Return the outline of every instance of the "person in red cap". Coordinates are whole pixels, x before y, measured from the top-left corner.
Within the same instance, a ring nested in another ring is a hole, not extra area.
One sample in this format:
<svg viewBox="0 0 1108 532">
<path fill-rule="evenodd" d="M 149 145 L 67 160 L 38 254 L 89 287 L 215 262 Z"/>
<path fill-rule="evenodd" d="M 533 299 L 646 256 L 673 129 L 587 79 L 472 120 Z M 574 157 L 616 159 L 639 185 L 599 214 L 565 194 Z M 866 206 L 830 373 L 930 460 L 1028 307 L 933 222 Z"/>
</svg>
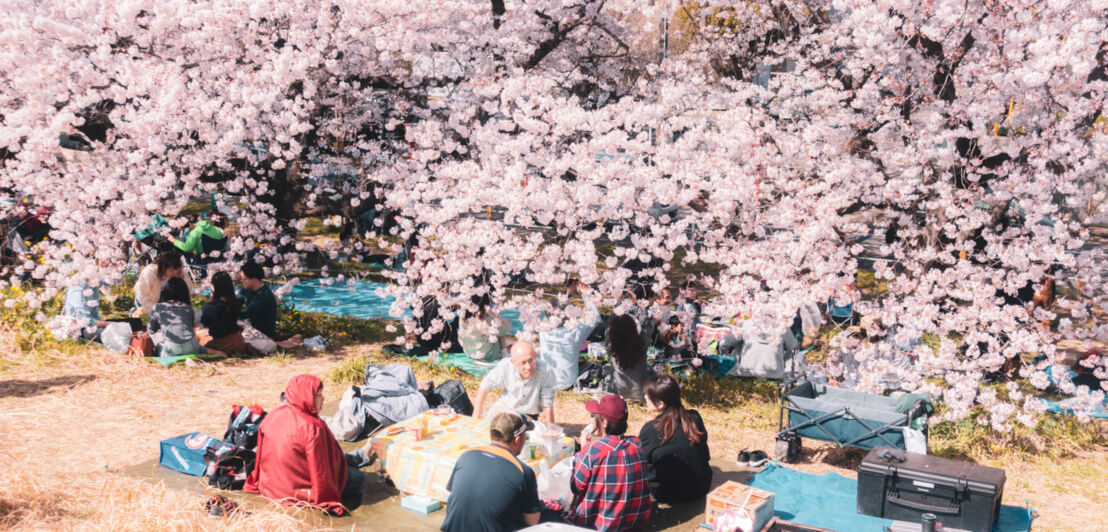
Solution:
<svg viewBox="0 0 1108 532">
<path fill-rule="evenodd" d="M 593 430 L 582 433 L 582 449 L 575 457 L 571 488 L 573 499 L 563 514 L 563 519 L 580 526 L 593 527 L 600 531 L 634 530 L 646 524 L 651 514 L 651 501 L 647 475 L 646 458 L 638 438 L 626 435 L 628 412 L 625 401 L 617 395 L 607 395 L 599 401 L 588 401 L 585 406 L 587 411 L 593 414 Z"/>
<path fill-rule="evenodd" d="M 284 393 L 284 404 L 265 417 L 258 429 L 256 463 L 243 488 L 245 492 L 257 493 L 282 504 L 299 504 L 319 508 L 335 515 L 344 515 L 347 511 L 341 501 L 360 494 L 363 478 L 358 468 L 369 464 L 368 457 L 362 449 L 345 455 L 326 423 L 317 415 L 324 402 L 321 379 L 304 373 L 290 379 Z"/>
</svg>

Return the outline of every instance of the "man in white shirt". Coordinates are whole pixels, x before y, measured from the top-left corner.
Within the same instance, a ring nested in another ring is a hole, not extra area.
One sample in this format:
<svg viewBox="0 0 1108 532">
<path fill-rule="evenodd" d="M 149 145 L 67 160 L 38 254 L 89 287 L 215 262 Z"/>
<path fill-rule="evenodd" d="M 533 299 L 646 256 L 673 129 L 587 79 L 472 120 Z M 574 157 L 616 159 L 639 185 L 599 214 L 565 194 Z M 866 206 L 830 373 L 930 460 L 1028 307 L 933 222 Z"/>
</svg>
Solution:
<svg viewBox="0 0 1108 532">
<path fill-rule="evenodd" d="M 482 379 L 475 401 L 474 415 L 483 419 L 483 411 L 489 391 L 500 389 L 504 390 L 499 400 L 490 407 L 487 418 L 501 412 L 514 412 L 537 417 L 540 413 L 546 423 L 554 423 L 554 378 L 547 366 L 539 361 L 533 345 L 526 341 L 518 341 L 511 347 L 511 358 L 502 360 Z"/>
</svg>

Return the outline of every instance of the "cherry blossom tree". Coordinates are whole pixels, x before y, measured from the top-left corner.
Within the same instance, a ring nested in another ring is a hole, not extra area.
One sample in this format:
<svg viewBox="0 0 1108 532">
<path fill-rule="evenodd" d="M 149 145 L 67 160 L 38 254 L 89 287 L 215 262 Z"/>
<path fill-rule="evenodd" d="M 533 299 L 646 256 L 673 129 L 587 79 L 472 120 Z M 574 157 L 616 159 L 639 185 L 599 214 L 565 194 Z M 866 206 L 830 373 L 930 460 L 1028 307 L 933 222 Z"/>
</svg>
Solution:
<svg viewBox="0 0 1108 532">
<path fill-rule="evenodd" d="M 880 321 L 866 342 L 836 344 L 827 369 L 875 393 L 891 387 L 940 395 L 953 419 L 983 405 L 996 429 L 1032 422 L 1043 405 L 1013 386 L 1002 391 L 982 385 L 986 376 L 1027 353 L 1044 353 L 1047 361 L 1018 370 L 1036 388 L 1050 385 L 1043 370 L 1058 361 L 1057 337 L 1108 339 L 1102 250 L 1089 245 L 1088 220 L 1103 214 L 1108 139 L 1103 113 L 1108 81 L 1108 8 L 1089 1 L 839 1 L 661 2 L 580 0 L 399 2 L 242 1 L 80 2 L 12 0 L 0 8 L 0 186 L 12 200 L 27 195 L 52 210 L 50 239 L 11 268 L 11 282 L 39 281 L 46 289 L 29 296 L 31 305 L 73 282 L 123 270 L 127 237 L 158 212 L 172 218 L 189 199 L 212 191 L 234 196 L 238 230 L 228 255 L 239 261 L 259 244 L 274 273 L 301 268 L 307 252 L 345 260 L 373 244 L 399 251 L 403 241 L 413 244 L 402 272 L 394 273 L 397 315 L 429 294 L 446 310 L 426 334 L 472 306 L 471 296 L 487 292 L 501 305 L 520 308 L 529 329 L 540 331 L 580 316 L 554 289 L 571 276 L 596 289 L 585 296 L 622 311 L 629 282 L 645 282 L 655 289 L 696 280 L 708 319 L 748 316 L 761 327 L 784 332 L 802 304 L 834 299 Z M 399 212 L 395 227 L 371 227 L 320 249 L 295 237 L 309 215 L 355 217 L 371 205 Z M 1025 302 L 1050 275 L 1071 294 L 1049 310 Z M 1064 377 L 1058 386 L 1092 405 L 1104 399 L 1104 390 L 1075 389 Z M 876 286 L 863 298 L 855 286 L 859 269 L 873 272 Z M 85 150 L 62 150 L 58 137 L 79 135 Z M 1104 361 L 1092 360 L 1098 376 L 1105 377 Z"/>
</svg>

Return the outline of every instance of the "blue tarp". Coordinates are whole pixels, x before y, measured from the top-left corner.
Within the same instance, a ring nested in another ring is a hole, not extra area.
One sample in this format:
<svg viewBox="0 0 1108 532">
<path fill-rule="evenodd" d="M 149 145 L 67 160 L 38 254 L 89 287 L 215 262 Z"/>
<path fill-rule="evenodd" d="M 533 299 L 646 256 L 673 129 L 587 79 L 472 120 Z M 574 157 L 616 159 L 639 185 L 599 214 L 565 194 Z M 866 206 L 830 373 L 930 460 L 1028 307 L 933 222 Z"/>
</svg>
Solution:
<svg viewBox="0 0 1108 532">
<path fill-rule="evenodd" d="M 1070 405 L 1078 399 L 1071 398 L 1059 402 L 1043 399 L 1047 406 L 1047 411 L 1064 415 L 1075 415 L 1074 408 Z M 1098 405 L 1089 415 L 1095 418 L 1108 419 L 1108 400 Z"/>
<path fill-rule="evenodd" d="M 892 520 L 857 514 L 857 481 L 834 473 L 819 475 L 809 474 L 771 464 L 755 475 L 749 484 L 753 487 L 774 493 L 774 513 L 778 518 L 806 525 L 844 531 L 881 532 L 885 526 L 891 525 Z M 992 532 L 1027 532 L 1031 530 L 1031 517 L 1028 509 L 1010 506 L 1002 506 L 997 523 Z"/>
<path fill-rule="evenodd" d="M 376 292 L 378 288 L 386 288 L 384 284 L 358 280 L 351 284 L 346 281 L 338 281 L 330 286 L 322 286 L 319 279 L 299 283 L 295 285 L 286 297 L 297 309 L 305 312 L 322 313 L 338 316 L 345 316 L 363 319 L 396 319 L 389 315 L 389 309 L 395 298 L 391 296 L 379 296 Z M 511 323 L 513 335 L 523 329 L 518 310 L 508 309 L 499 313 Z"/>
</svg>

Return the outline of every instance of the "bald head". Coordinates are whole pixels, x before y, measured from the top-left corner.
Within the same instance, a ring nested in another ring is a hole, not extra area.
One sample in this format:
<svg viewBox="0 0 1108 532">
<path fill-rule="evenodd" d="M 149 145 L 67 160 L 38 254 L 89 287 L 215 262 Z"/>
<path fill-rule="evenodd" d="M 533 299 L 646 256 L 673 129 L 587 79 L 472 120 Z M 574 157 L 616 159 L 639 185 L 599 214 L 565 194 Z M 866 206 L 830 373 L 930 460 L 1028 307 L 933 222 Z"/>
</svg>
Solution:
<svg viewBox="0 0 1108 532">
<path fill-rule="evenodd" d="M 523 380 L 529 380 L 535 373 L 537 366 L 537 355 L 533 345 L 527 341 L 517 341 L 511 348 L 511 362 Z"/>
</svg>

